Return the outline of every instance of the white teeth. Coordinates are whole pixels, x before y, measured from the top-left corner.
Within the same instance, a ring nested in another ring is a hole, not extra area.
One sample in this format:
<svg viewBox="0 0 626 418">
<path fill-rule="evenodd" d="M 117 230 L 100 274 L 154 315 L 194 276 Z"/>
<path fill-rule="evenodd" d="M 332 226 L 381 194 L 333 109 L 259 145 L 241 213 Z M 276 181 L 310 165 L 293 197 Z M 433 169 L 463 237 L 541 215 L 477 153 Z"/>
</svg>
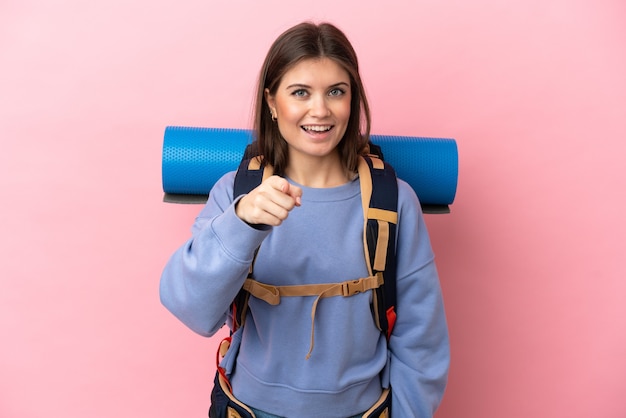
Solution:
<svg viewBox="0 0 626 418">
<path fill-rule="evenodd" d="M 303 126 L 303 129 L 310 131 L 322 132 L 327 131 L 331 129 L 331 126 Z"/>
</svg>

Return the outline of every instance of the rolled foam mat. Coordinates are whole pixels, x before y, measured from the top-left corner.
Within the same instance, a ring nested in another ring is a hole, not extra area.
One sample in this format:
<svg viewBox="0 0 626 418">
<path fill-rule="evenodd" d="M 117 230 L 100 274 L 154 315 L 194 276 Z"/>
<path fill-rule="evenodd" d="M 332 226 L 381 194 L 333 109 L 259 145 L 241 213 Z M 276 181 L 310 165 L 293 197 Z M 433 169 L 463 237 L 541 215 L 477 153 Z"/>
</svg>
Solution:
<svg viewBox="0 0 626 418">
<path fill-rule="evenodd" d="M 219 178 L 226 173 L 237 169 L 247 145 L 254 140 L 251 130 L 236 129 L 168 126 L 165 130 L 162 159 L 162 183 L 165 194 L 164 201 L 179 203 L 200 203 L 205 201 L 212 187 Z M 452 204 L 456 194 L 458 174 L 458 153 L 455 139 L 378 135 L 371 135 L 371 141 L 381 148 L 385 160 L 395 168 L 398 177 L 410 184 L 418 196 L 426 212 L 447 212 L 448 205 Z"/>
</svg>

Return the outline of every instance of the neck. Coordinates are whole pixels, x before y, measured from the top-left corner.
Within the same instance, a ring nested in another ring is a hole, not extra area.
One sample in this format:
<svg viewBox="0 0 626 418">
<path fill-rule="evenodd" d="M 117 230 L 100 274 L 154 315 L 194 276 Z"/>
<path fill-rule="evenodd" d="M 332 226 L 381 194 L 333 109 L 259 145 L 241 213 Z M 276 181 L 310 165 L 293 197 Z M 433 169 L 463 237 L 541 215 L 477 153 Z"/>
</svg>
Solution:
<svg viewBox="0 0 626 418">
<path fill-rule="evenodd" d="M 304 186 L 314 188 L 325 188 L 336 187 L 347 183 L 350 179 L 348 174 L 344 169 L 338 155 L 329 156 L 322 158 L 311 158 L 303 159 L 297 158 L 295 161 L 290 158 L 290 162 L 285 171 L 285 175 L 297 183 Z"/>
</svg>

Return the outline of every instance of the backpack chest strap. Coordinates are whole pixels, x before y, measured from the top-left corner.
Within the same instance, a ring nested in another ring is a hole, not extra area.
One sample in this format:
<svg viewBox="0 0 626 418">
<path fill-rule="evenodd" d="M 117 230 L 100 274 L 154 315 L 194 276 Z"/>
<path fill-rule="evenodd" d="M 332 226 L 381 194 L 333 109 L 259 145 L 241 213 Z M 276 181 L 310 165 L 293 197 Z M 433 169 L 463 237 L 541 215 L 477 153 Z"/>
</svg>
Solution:
<svg viewBox="0 0 626 418">
<path fill-rule="evenodd" d="M 382 273 L 377 273 L 376 275 L 345 282 L 336 283 L 301 285 L 295 285 L 275 286 L 261 283 L 252 279 L 246 279 L 243 289 L 248 291 L 252 295 L 272 305 L 279 305 L 281 296 L 316 296 L 311 309 L 311 328 L 310 347 L 305 359 L 309 359 L 313 351 L 314 343 L 315 317 L 318 303 L 321 298 L 337 296 L 349 297 L 370 290 L 378 289 L 384 282 Z"/>
<path fill-rule="evenodd" d="M 255 297 L 262 300 L 271 305 L 279 305 L 281 297 L 308 296 L 314 296 L 322 298 L 327 297 L 341 296 L 346 297 L 378 288 L 383 284 L 383 277 L 381 273 L 377 275 L 338 283 L 311 284 L 303 285 L 292 285 L 276 286 L 263 283 L 247 278 L 242 288 Z"/>
</svg>

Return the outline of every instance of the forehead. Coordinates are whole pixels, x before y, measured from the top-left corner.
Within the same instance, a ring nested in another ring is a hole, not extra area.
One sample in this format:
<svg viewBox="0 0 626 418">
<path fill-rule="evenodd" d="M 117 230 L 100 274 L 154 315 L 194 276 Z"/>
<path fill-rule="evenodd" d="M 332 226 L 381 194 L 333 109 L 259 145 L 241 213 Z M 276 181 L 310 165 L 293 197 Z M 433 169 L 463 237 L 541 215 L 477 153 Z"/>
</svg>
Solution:
<svg viewBox="0 0 626 418">
<path fill-rule="evenodd" d="M 328 86 L 343 82 L 350 85 L 350 78 L 348 73 L 340 64 L 329 58 L 324 57 L 320 58 L 310 58 L 300 61 L 290 68 L 282 77 L 280 87 L 287 87 L 293 84 L 302 84 L 312 86 Z"/>
</svg>

